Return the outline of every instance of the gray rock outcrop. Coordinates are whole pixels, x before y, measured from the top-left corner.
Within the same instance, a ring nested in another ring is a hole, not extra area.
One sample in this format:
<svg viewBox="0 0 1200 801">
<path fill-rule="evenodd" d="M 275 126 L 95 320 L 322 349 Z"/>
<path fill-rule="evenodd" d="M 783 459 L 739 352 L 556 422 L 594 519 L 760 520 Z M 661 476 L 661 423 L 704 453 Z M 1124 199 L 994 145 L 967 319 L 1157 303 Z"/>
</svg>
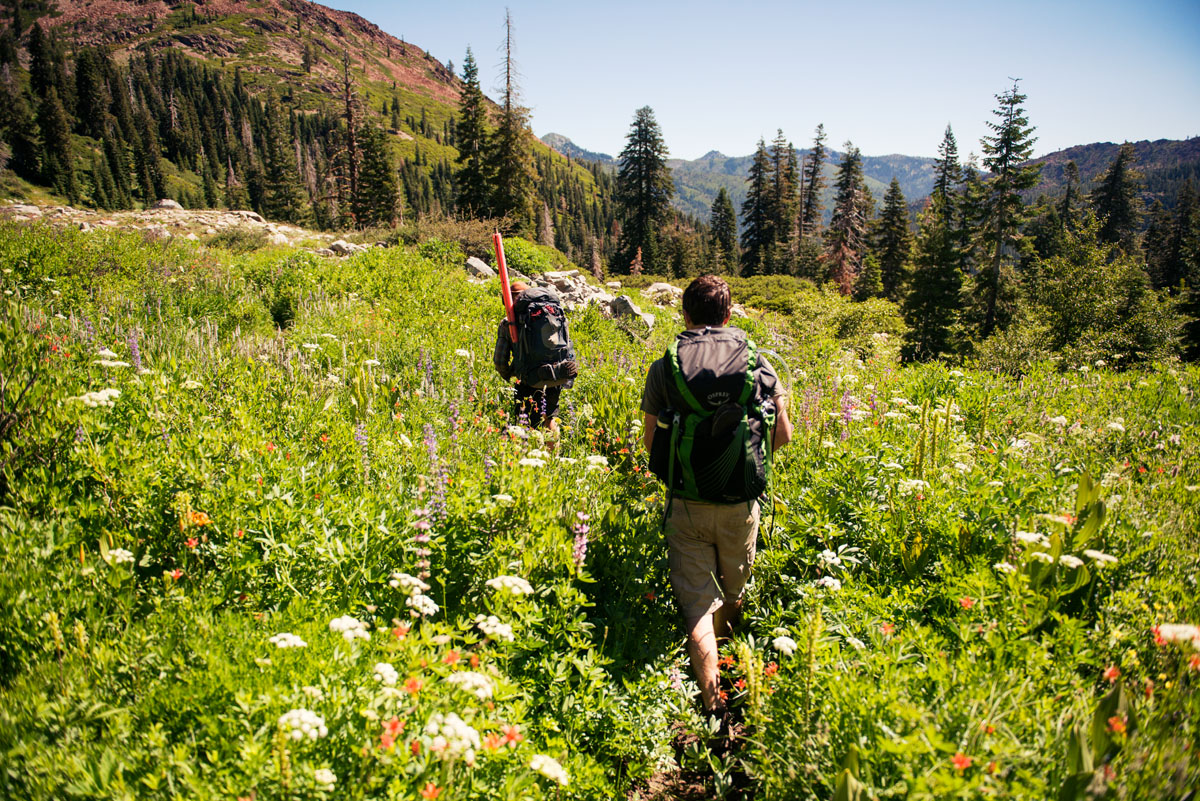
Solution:
<svg viewBox="0 0 1200 801">
<path fill-rule="evenodd" d="M 494 278 L 498 274 L 490 266 L 480 259 L 472 256 L 468 258 L 465 265 L 468 273 L 475 277 L 483 279 Z"/>
</svg>

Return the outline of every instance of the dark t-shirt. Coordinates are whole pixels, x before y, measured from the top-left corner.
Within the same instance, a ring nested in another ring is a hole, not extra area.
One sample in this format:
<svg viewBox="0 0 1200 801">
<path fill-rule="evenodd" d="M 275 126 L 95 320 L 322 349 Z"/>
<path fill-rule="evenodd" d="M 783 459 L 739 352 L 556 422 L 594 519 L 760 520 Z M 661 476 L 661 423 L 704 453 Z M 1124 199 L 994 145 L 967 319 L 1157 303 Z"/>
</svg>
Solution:
<svg viewBox="0 0 1200 801">
<path fill-rule="evenodd" d="M 671 373 L 664 356 L 651 364 L 647 376 L 641 404 L 642 411 L 648 414 L 657 416 L 663 410 L 672 407 L 667 388 Z M 775 397 L 783 393 L 778 376 L 763 356 L 759 353 L 758 364 L 755 371 L 759 399 L 767 399 Z M 712 331 L 721 331 L 725 329 L 713 328 Z M 690 332 L 685 332 L 680 336 L 687 336 Z"/>
</svg>

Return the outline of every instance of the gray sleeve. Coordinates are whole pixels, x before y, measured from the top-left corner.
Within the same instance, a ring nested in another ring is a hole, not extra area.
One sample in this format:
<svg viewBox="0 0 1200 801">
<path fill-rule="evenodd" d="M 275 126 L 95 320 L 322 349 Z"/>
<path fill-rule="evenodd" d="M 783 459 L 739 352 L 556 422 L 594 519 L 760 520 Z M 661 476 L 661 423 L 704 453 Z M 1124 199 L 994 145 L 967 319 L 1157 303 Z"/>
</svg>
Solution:
<svg viewBox="0 0 1200 801">
<path fill-rule="evenodd" d="M 786 390 L 775 371 L 765 357 L 760 356 L 757 372 L 757 380 L 760 397 L 764 399 L 771 398 L 781 395 L 786 394 Z"/>
<path fill-rule="evenodd" d="M 512 346 L 507 319 L 503 319 L 499 323 L 493 357 L 494 367 L 503 379 L 508 380 L 512 377 L 511 364 Z"/>
<path fill-rule="evenodd" d="M 648 371 L 641 403 L 641 408 L 644 413 L 656 416 L 670 405 L 666 390 L 666 371 L 664 361 L 660 359 L 652 363 Z"/>
</svg>

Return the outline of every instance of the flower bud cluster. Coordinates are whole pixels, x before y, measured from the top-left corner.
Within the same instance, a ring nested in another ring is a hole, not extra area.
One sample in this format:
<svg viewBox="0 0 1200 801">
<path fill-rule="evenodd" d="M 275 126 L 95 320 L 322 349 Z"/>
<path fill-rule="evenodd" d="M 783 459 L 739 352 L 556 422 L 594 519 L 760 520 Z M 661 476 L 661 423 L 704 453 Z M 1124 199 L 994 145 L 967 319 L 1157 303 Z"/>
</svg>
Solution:
<svg viewBox="0 0 1200 801">
<path fill-rule="evenodd" d="M 300 708 L 291 710 L 280 717 L 278 721 L 279 726 L 291 739 L 299 741 L 306 738 L 313 741 L 328 735 L 328 730 L 322 717 L 307 709 Z"/>
</svg>

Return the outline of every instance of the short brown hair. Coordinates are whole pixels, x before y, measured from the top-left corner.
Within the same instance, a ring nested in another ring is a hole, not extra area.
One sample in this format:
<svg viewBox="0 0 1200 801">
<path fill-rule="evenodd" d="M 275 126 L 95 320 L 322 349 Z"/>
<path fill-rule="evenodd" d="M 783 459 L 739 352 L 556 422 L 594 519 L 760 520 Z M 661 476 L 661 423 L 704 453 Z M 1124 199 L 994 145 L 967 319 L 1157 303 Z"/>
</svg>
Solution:
<svg viewBox="0 0 1200 801">
<path fill-rule="evenodd" d="M 729 285 L 721 278 L 712 274 L 701 276 L 693 280 L 685 290 L 682 299 L 682 307 L 693 325 L 716 326 L 723 325 L 731 313 L 731 298 Z"/>
<path fill-rule="evenodd" d="M 530 288 L 527 283 L 520 281 L 516 281 L 511 284 L 510 289 L 510 294 L 515 295 L 525 291 Z"/>
</svg>

